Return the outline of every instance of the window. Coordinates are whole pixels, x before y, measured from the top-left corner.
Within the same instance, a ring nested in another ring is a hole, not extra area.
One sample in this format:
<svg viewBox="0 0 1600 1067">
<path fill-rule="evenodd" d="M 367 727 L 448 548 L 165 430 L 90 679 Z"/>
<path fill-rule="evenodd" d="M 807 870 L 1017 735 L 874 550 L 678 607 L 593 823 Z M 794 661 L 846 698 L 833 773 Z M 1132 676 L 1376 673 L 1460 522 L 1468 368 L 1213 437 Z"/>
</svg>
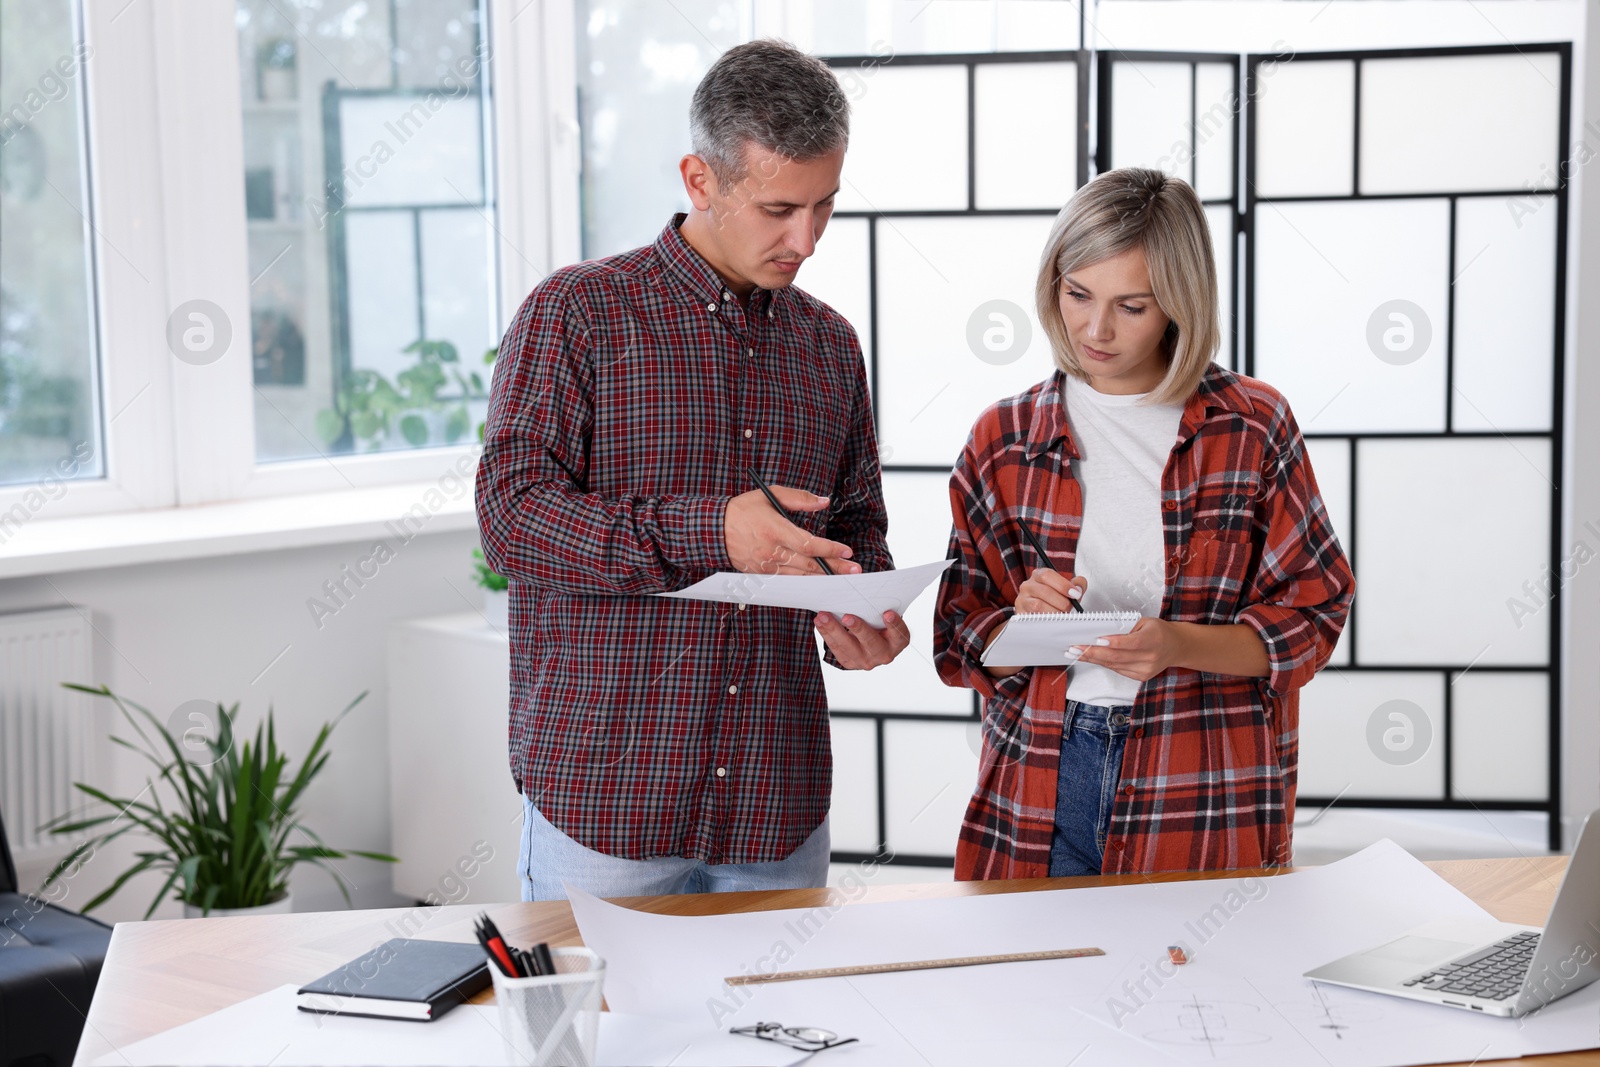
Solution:
<svg viewBox="0 0 1600 1067">
<path fill-rule="evenodd" d="M 4 6 L 0 75 L 0 283 L 0 549 L 28 521 L 433 482 L 474 455 L 491 374 L 483 356 L 498 342 L 510 313 L 552 266 L 578 259 L 571 8 L 485 0 L 242 0 L 224 5 L 106 4 L 44 0 Z M 68 488 L 44 480 L 81 440 Z M 333 509 L 389 506 L 382 494 L 327 502 Z"/>
<path fill-rule="evenodd" d="M 744 4 L 726 0 L 678 0 L 670 5 L 619 3 L 614 0 L 577 0 L 575 16 L 583 162 L 583 246 L 585 258 L 607 256 L 652 242 L 674 212 L 689 208 L 677 171 L 677 163 L 689 145 L 688 113 L 693 89 L 718 54 L 748 38 L 748 28 L 740 22 Z"/>
<path fill-rule="evenodd" d="M 242 115 L 256 457 L 264 462 L 470 443 L 487 407 L 487 355 L 499 340 L 485 60 L 488 52 L 479 7 L 471 0 L 405 0 L 375 5 L 353 0 L 323 0 L 286 7 L 269 0 L 239 0 L 236 6 Z"/>
<path fill-rule="evenodd" d="M 84 63 L 89 54 L 69 0 L 44 0 L 0 7 L 0 267 L 0 484 L 43 487 L 48 497 L 59 480 L 99 477 L 105 466 L 95 326 L 90 216 L 84 126 Z"/>
</svg>

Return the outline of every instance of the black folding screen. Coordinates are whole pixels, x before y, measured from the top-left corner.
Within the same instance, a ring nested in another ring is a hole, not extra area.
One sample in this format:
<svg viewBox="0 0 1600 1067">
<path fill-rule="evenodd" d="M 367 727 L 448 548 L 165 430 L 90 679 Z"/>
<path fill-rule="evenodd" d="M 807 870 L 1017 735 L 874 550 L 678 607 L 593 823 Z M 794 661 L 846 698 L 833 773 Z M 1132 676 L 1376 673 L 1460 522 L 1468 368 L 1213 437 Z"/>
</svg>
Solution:
<svg viewBox="0 0 1600 1067">
<path fill-rule="evenodd" d="M 943 557 L 950 527 L 947 475 L 979 411 L 1050 373 L 1049 349 L 1031 309 L 1037 262 L 1055 213 L 1092 170 L 1155 165 L 1192 183 L 1204 202 L 1217 258 L 1224 346 L 1217 358 L 1282 390 L 1292 403 L 1335 528 L 1358 569 L 1358 601 L 1333 662 L 1302 694 L 1300 805 L 1535 810 L 1548 814 L 1552 847 L 1559 846 L 1559 684 L 1561 545 L 1562 350 L 1570 46 L 1556 45 L 1276 55 L 1083 51 L 829 58 L 855 96 L 852 140 L 835 217 L 799 283 L 852 319 L 868 359 L 896 560 L 905 565 Z M 826 671 L 835 735 L 834 859 L 948 865 L 977 766 L 977 699 L 942 685 L 932 669 L 930 592 L 909 612 L 914 644 L 893 664 L 870 673 Z"/>
</svg>

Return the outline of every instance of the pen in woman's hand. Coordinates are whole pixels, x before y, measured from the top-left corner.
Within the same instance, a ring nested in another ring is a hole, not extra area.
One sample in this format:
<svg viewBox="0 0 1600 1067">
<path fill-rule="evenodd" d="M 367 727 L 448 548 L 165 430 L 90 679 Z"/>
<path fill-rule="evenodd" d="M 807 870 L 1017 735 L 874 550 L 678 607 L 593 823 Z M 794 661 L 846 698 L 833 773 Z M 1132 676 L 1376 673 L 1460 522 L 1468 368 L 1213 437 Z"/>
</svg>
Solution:
<svg viewBox="0 0 1600 1067">
<path fill-rule="evenodd" d="M 1053 570 L 1055 569 L 1042 543 L 1026 522 L 1019 519 L 1018 525 L 1034 549 L 1039 555 L 1043 561 L 1045 566 Z M 1068 600 L 1074 610 L 1083 613 L 1083 608 L 1077 599 L 1069 596 Z"/>
</svg>

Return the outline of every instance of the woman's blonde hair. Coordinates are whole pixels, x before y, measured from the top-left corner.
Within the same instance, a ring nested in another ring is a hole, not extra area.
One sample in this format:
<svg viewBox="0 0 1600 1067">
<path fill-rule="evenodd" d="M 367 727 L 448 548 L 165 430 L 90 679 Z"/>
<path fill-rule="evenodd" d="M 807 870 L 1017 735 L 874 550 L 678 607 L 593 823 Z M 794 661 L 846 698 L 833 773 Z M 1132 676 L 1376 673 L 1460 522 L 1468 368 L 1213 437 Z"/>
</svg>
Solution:
<svg viewBox="0 0 1600 1067">
<path fill-rule="evenodd" d="M 1166 374 L 1148 400 L 1153 403 L 1182 403 L 1195 391 L 1220 343 L 1216 271 L 1209 228 L 1200 200 L 1188 183 L 1153 169 L 1128 167 L 1105 172 L 1078 190 L 1056 217 L 1041 259 L 1036 286 L 1037 315 L 1050 342 L 1055 363 L 1064 373 L 1087 380 L 1060 313 L 1059 290 L 1064 275 L 1138 246 L 1145 252 L 1154 300 L 1171 321 L 1161 343 L 1168 364 Z"/>
</svg>

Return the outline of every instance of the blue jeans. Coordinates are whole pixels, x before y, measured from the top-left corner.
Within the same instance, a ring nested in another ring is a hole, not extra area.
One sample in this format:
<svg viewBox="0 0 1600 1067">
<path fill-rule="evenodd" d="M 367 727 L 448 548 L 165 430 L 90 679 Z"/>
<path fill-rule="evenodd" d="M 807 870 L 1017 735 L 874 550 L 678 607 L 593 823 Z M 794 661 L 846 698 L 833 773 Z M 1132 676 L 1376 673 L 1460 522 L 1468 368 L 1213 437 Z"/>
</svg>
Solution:
<svg viewBox="0 0 1600 1067">
<path fill-rule="evenodd" d="M 524 796 L 524 819 L 518 859 L 523 901 L 567 899 L 564 881 L 602 898 L 625 896 L 824 887 L 831 848 L 828 817 L 792 854 L 779 861 L 736 864 L 709 864 L 694 858 L 666 857 L 638 860 L 615 857 L 586 847 L 558 829 Z"/>
<path fill-rule="evenodd" d="M 1048 871 L 1051 877 L 1100 874 L 1112 807 L 1119 780 L 1131 706 L 1096 706 L 1068 699 L 1063 724 L 1054 830 Z"/>
</svg>

